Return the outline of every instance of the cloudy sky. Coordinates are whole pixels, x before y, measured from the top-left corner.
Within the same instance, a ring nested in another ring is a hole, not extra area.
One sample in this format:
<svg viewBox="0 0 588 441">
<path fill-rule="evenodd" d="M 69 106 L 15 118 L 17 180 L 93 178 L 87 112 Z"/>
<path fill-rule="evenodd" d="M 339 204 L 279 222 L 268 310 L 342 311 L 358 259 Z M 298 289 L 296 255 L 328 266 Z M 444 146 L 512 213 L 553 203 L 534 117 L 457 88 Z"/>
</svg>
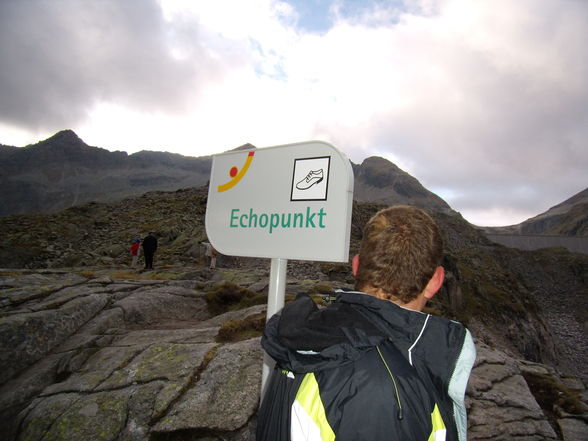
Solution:
<svg viewBox="0 0 588 441">
<path fill-rule="evenodd" d="M 73 129 L 87 144 L 131 153 L 141 150 L 157 150 L 199 156 L 222 152 L 248 142 L 260 147 L 317 139 L 333 143 L 357 164 L 374 154 L 391 160 L 445 200 L 471 222 L 480 225 L 505 225 L 519 223 L 588 188 L 588 0 L 77 0 L 0 0 L 0 144 L 22 146 L 42 140 L 65 128 Z"/>
</svg>

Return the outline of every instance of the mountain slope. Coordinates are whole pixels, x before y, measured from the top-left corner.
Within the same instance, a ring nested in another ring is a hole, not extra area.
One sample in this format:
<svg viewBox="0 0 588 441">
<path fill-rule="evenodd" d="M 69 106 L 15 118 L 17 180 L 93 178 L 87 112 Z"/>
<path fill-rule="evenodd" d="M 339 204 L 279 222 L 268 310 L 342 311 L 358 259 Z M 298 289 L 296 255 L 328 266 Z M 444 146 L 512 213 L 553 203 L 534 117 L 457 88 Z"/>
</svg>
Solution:
<svg viewBox="0 0 588 441">
<path fill-rule="evenodd" d="M 560 235 L 571 236 L 588 236 L 588 188 L 587 188 L 563 202 L 551 208 L 546 212 L 525 221 L 519 226 L 522 234 Z"/>
<path fill-rule="evenodd" d="M 180 188 L 200 186 L 208 182 L 211 158 L 192 158 L 164 152 L 141 152 L 130 155 L 124 152 L 112 152 L 85 144 L 73 131 L 64 130 L 48 139 L 33 145 L 21 148 L 3 146 L 0 150 L 0 215 L 35 213 L 48 213 L 91 201 L 110 202 L 141 194 L 151 190 L 174 190 Z"/>
<path fill-rule="evenodd" d="M 587 188 L 561 203 L 551 208 L 545 212 L 525 221 L 520 224 L 506 227 L 485 227 L 484 230 L 490 234 L 507 234 L 567 236 L 588 237 L 588 188 Z"/>
</svg>

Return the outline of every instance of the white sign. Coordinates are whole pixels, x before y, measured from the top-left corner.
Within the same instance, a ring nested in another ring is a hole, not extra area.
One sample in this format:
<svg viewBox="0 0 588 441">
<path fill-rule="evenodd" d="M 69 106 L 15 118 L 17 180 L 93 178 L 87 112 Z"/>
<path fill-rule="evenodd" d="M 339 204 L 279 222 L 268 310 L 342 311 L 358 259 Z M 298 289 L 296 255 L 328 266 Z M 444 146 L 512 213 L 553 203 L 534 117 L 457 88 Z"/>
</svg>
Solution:
<svg viewBox="0 0 588 441">
<path fill-rule="evenodd" d="M 353 192 L 353 173 L 349 160 L 332 145 L 319 141 L 307 142 L 259 149 L 235 151 L 213 156 L 213 160 L 206 214 L 206 229 L 208 237 L 215 248 L 222 254 L 240 256 L 323 261 L 348 262 Z"/>
</svg>

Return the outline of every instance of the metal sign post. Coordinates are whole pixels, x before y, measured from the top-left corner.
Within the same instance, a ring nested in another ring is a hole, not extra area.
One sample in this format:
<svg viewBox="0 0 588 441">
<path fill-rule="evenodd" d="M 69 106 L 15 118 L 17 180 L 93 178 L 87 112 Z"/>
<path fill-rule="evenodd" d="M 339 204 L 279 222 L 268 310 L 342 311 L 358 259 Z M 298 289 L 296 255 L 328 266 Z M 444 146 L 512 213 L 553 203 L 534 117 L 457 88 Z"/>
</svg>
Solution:
<svg viewBox="0 0 588 441">
<path fill-rule="evenodd" d="M 278 312 L 283 308 L 285 300 L 285 290 L 287 278 L 287 259 L 271 258 L 270 275 L 270 280 L 268 294 L 267 316 L 266 321 L 270 319 L 274 314 Z M 262 370 L 261 397 L 263 398 L 265 385 L 270 372 L 274 365 L 273 360 L 264 352 L 264 360 Z"/>
</svg>

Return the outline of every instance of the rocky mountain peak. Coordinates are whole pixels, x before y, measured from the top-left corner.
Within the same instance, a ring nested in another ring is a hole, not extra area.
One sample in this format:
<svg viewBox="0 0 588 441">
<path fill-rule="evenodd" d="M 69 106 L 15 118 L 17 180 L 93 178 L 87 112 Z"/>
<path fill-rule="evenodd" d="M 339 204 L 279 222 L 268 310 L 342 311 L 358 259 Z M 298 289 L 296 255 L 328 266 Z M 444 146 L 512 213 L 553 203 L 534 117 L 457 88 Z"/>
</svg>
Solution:
<svg viewBox="0 0 588 441">
<path fill-rule="evenodd" d="M 395 164 L 388 160 L 382 157 L 376 156 L 366 158 L 362 163 L 361 166 L 367 169 L 387 169 L 392 168 L 396 170 L 401 171 Z"/>
<path fill-rule="evenodd" d="M 45 140 L 34 145 L 44 149 L 69 151 L 80 150 L 89 146 L 72 130 L 67 129 L 58 132 Z"/>
<path fill-rule="evenodd" d="M 369 157 L 363 161 L 361 165 L 352 164 L 355 178 L 354 198 L 361 201 L 381 203 L 391 205 L 404 204 L 413 205 L 421 208 L 448 212 L 452 212 L 450 206 L 442 199 L 428 190 L 415 178 L 398 167 L 387 159 L 380 157 Z"/>
<path fill-rule="evenodd" d="M 249 150 L 255 149 L 257 148 L 253 145 L 249 143 L 246 143 L 232 150 L 234 151 Z"/>
<path fill-rule="evenodd" d="M 111 152 L 105 149 L 87 145 L 73 130 L 63 130 L 47 139 L 25 147 L 8 147 L 0 150 L 0 174 L 2 181 L 0 188 L 0 216 L 14 214 L 54 212 L 66 208 L 92 201 L 100 202 L 121 200 L 128 196 L 139 195 L 151 190 L 173 190 L 206 184 L 210 171 L 210 158 L 194 158 L 163 152 L 142 152 L 131 155 L 121 151 Z"/>
<path fill-rule="evenodd" d="M 69 129 L 65 129 L 58 132 L 46 140 L 47 141 L 78 143 L 84 145 L 86 145 L 73 130 Z"/>
</svg>

